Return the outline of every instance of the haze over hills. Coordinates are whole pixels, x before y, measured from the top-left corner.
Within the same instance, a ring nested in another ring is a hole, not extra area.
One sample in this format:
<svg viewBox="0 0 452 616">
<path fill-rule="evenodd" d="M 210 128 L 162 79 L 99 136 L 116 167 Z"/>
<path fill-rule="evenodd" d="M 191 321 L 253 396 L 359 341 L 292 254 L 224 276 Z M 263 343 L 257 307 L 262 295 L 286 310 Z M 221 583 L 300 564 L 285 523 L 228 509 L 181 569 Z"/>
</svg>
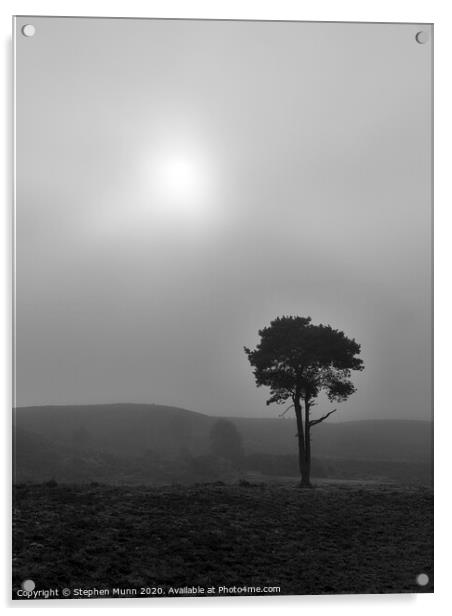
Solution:
<svg viewBox="0 0 452 616">
<path fill-rule="evenodd" d="M 22 433 L 31 433 L 57 446 L 68 447 L 81 447 L 110 453 L 119 456 L 139 455 L 149 451 L 168 456 L 176 456 L 183 452 L 193 455 L 204 455 L 210 452 L 210 429 L 219 418 L 180 408 L 160 405 L 109 404 L 105 405 L 22 407 L 15 409 L 14 423 L 16 430 Z M 432 422 L 409 420 L 363 420 L 359 421 L 338 422 L 326 421 L 312 431 L 313 451 L 316 457 L 350 460 L 364 460 L 410 462 L 429 462 L 432 455 Z M 242 438 L 244 451 L 248 454 L 262 453 L 276 455 L 296 454 L 296 426 L 294 418 L 256 418 L 228 417 L 236 426 Z"/>
</svg>

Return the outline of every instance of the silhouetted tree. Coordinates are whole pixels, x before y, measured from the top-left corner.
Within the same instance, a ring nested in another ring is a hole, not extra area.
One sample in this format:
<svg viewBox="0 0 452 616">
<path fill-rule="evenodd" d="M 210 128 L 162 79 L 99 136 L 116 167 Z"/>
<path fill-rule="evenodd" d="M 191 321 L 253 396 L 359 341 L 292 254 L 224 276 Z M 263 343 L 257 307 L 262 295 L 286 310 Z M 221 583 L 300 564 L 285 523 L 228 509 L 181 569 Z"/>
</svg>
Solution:
<svg viewBox="0 0 452 616">
<path fill-rule="evenodd" d="M 310 432 L 312 427 L 322 422 L 333 413 L 335 409 L 316 419 L 311 419 L 311 409 L 318 395 L 324 391 L 330 401 L 344 401 L 356 390 L 350 379 L 352 370 L 364 370 L 363 361 L 356 356 L 360 353 L 360 345 L 353 339 L 347 338 L 343 332 L 334 329 L 328 325 L 312 325 L 310 317 L 284 316 L 271 321 L 270 326 L 259 331 L 260 341 L 255 350 L 244 348 L 252 367 L 257 386 L 266 386 L 270 388 L 271 395 L 266 404 L 282 404 L 291 399 L 292 404 L 288 408 L 294 408 L 297 424 L 299 466 L 301 477 L 301 486 L 310 487 L 311 455 L 311 443 Z"/>
<path fill-rule="evenodd" d="M 243 455 L 242 439 L 235 425 L 230 420 L 220 419 L 213 424 L 210 432 L 211 452 L 215 455 L 237 463 L 242 459 Z"/>
</svg>

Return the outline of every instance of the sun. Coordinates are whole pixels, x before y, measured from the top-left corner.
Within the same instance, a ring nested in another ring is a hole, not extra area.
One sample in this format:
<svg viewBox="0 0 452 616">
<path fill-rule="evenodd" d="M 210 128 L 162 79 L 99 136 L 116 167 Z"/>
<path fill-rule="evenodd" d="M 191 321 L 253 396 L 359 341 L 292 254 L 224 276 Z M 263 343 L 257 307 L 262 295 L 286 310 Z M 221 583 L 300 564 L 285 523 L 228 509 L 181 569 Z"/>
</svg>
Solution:
<svg viewBox="0 0 452 616">
<path fill-rule="evenodd" d="M 160 181 L 169 198 L 176 200 L 181 203 L 191 201 L 197 198 L 202 192 L 203 180 L 201 171 L 195 160 L 181 154 L 175 154 L 162 161 L 160 169 Z"/>
<path fill-rule="evenodd" d="M 193 217 L 198 217 L 205 214 L 212 196 L 212 172 L 207 158 L 195 147 L 186 147 L 163 148 L 152 156 L 147 166 L 147 181 L 150 192 L 149 196 L 150 200 L 149 205 L 153 213 L 161 217 L 172 217 L 176 216 Z"/>
</svg>

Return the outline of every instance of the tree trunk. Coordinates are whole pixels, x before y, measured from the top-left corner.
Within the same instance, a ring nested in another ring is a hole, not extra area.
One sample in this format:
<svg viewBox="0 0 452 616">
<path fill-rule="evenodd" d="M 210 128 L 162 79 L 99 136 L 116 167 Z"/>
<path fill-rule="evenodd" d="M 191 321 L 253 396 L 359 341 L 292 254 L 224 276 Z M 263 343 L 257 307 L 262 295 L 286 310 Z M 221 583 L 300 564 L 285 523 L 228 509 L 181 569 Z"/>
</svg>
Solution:
<svg viewBox="0 0 452 616">
<path fill-rule="evenodd" d="M 300 400 L 294 397 L 294 406 L 297 423 L 298 455 L 299 453 L 299 467 L 301 478 L 300 487 L 311 487 L 309 476 L 309 469 L 307 465 L 304 428 Z"/>
<path fill-rule="evenodd" d="M 310 429 L 310 425 L 309 421 L 310 413 L 310 406 L 309 401 L 307 398 L 305 401 L 305 430 L 304 434 L 305 438 L 305 472 L 302 478 L 302 483 L 303 487 L 312 487 L 310 482 L 311 464 L 311 452 Z"/>
</svg>

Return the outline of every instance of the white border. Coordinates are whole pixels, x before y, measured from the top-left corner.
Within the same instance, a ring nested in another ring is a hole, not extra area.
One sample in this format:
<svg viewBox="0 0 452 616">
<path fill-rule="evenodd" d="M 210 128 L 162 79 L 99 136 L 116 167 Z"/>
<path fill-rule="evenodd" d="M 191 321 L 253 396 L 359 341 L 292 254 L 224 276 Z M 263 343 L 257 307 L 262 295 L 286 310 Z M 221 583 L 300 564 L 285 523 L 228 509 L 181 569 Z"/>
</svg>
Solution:
<svg viewBox="0 0 452 616">
<path fill-rule="evenodd" d="M 441 615 L 449 602 L 451 529 L 449 503 L 450 467 L 449 444 L 452 425 L 452 416 L 449 410 L 448 381 L 449 356 L 452 348 L 449 323 L 452 312 L 450 286 L 450 272 L 451 188 L 452 176 L 450 151 L 452 142 L 450 112 L 452 105 L 450 68 L 452 57 L 451 9 L 447 0 L 382 0 L 378 1 L 352 0 L 172 0 L 83 0 L 13 1 L 5 0 L 1 10 L 1 21 L 4 58 L 2 65 L 4 90 L 2 99 L 4 131 L 8 137 L 2 150 L 3 207 L 0 220 L 2 245 L 0 274 L 4 300 L 0 303 L 1 329 L 1 397 L 4 416 L 3 433 L 3 457 L 5 495 L 2 516 L 5 545 L 10 546 L 10 467 L 11 349 L 11 142 L 11 15 L 63 15 L 145 17 L 171 17 L 340 21 L 425 22 L 435 25 L 435 338 L 435 595 L 400 595 L 238 598 L 224 599 L 126 600 L 26 602 L 10 602 L 10 550 L 4 550 L 1 562 L 1 602 L 13 609 L 26 610 L 32 608 L 71 608 L 88 613 L 94 609 L 118 609 L 143 608 L 166 613 L 182 609 L 191 616 L 196 611 L 258 610 L 263 614 L 270 614 L 276 609 L 285 609 L 292 613 L 303 611 L 337 615 L 395 613 L 425 616 L 426 610 Z"/>
</svg>

